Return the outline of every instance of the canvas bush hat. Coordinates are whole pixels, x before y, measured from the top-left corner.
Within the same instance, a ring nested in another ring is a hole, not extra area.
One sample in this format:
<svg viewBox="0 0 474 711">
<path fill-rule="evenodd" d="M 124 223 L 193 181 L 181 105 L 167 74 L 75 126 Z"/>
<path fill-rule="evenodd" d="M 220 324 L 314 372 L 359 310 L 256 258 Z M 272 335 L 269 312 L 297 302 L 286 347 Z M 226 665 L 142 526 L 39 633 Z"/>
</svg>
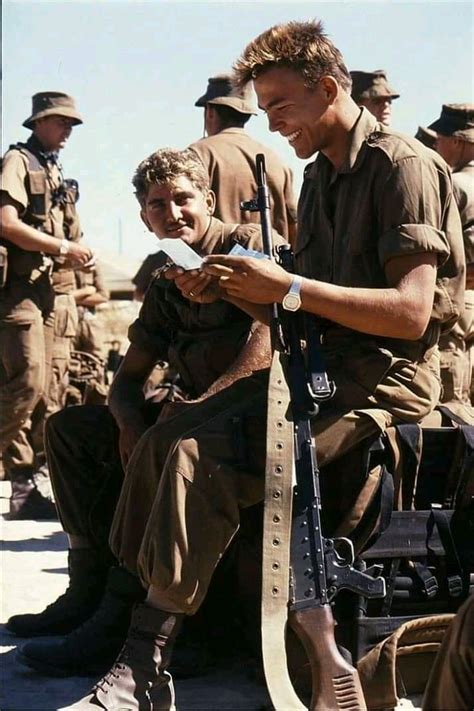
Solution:
<svg viewBox="0 0 474 711">
<path fill-rule="evenodd" d="M 421 142 L 426 146 L 433 149 L 435 145 L 437 136 L 436 132 L 430 129 L 419 126 L 414 138 L 418 139 Z"/>
<path fill-rule="evenodd" d="M 430 124 L 428 128 L 442 135 L 460 138 L 468 142 L 474 142 L 474 104 L 443 104 L 440 117 L 434 122 Z"/>
<path fill-rule="evenodd" d="M 59 92 L 48 91 L 35 93 L 32 98 L 32 110 L 31 115 L 22 123 L 26 128 L 33 129 L 34 121 L 48 116 L 57 115 L 73 119 L 75 125 L 82 124 L 84 121 L 76 109 L 74 99 L 66 94 Z"/>
<path fill-rule="evenodd" d="M 233 87 L 231 75 L 225 74 L 220 74 L 209 78 L 206 92 L 195 102 L 195 106 L 204 107 L 208 104 L 229 106 L 240 113 L 256 115 L 257 114 L 255 102 L 253 96 L 253 91 L 250 83 L 241 89 Z"/>
<path fill-rule="evenodd" d="M 352 89 L 351 96 L 357 102 L 363 99 L 371 99 L 379 97 L 389 97 L 396 100 L 400 95 L 394 89 L 389 86 L 385 70 L 377 70 L 370 72 L 355 70 L 350 72 L 352 79 Z"/>
</svg>

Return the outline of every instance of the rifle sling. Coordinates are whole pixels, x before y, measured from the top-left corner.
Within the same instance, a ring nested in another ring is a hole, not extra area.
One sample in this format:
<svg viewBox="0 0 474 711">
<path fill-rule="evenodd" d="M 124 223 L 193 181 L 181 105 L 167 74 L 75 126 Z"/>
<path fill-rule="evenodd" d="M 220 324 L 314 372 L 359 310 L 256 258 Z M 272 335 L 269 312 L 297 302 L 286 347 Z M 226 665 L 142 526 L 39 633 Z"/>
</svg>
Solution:
<svg viewBox="0 0 474 711">
<path fill-rule="evenodd" d="M 284 355 L 275 349 L 270 373 L 267 428 L 267 454 L 266 458 L 262 577 L 262 651 L 266 682 L 271 699 L 275 709 L 289 711 L 302 711 L 306 708 L 298 698 L 289 677 L 285 643 L 285 635 L 288 613 L 291 523 L 292 513 L 294 448 L 293 443 L 293 424 L 288 418 L 290 397 L 283 369 Z"/>
</svg>

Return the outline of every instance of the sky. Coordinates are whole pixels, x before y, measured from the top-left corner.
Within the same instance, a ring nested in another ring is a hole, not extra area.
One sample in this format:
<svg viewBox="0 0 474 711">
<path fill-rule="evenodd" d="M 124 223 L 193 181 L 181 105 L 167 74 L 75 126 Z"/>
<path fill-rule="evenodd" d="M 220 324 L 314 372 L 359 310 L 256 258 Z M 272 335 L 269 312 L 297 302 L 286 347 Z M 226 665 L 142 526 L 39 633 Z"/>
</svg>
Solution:
<svg viewBox="0 0 474 711">
<path fill-rule="evenodd" d="M 274 24 L 294 20 L 320 19 L 334 44 L 341 50 L 348 68 L 365 70 L 386 69 L 390 83 L 402 96 L 392 104 L 394 129 L 413 135 L 419 125 L 426 126 L 439 116 L 442 103 L 473 102 L 473 5 L 462 0 L 402 2 L 392 1 L 275 2 L 268 0 L 259 2 L 130 0 L 3 0 L 3 78 L 2 87 L 3 151 L 18 140 L 26 140 L 30 132 L 20 125 L 31 113 L 31 95 L 44 90 L 62 91 L 74 96 L 85 123 L 75 129 L 61 156 L 65 176 L 79 180 L 81 197 L 78 205 L 86 242 L 98 252 L 116 253 L 135 261 L 156 250 L 156 240 L 140 222 L 138 205 L 132 191 L 131 178 L 139 162 L 160 147 L 183 148 L 203 135 L 203 110 L 193 106 L 196 99 L 205 91 L 208 77 L 229 70 L 249 41 Z M 269 132 L 264 115 L 251 119 L 247 129 L 256 139 L 274 148 L 293 170 L 298 192 L 305 163 L 297 159 L 285 138 Z"/>
</svg>

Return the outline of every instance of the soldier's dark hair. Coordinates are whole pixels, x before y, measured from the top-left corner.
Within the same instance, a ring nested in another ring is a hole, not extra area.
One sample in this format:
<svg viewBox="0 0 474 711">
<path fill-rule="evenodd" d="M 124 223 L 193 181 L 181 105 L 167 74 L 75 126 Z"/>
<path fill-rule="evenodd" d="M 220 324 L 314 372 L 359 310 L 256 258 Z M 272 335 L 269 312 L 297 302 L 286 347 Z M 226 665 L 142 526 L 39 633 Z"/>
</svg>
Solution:
<svg viewBox="0 0 474 711">
<path fill-rule="evenodd" d="M 271 68 L 286 67 L 295 70 L 301 74 L 307 87 L 312 89 L 323 76 L 332 76 L 345 91 L 350 93 L 352 82 L 349 72 L 344 63 L 342 55 L 323 31 L 322 22 L 315 21 L 291 22 L 274 26 L 260 35 L 247 45 L 242 55 L 235 63 L 233 80 L 237 86 L 242 86 Z"/>
<path fill-rule="evenodd" d="M 244 114 L 229 106 L 216 104 L 207 104 L 215 110 L 219 117 L 222 128 L 233 127 L 243 128 L 251 117 L 251 114 Z"/>
<path fill-rule="evenodd" d="M 210 189 L 208 172 L 195 152 L 190 149 L 178 150 L 167 148 L 163 148 L 151 154 L 139 164 L 132 179 L 132 183 L 135 189 L 135 194 L 141 206 L 144 206 L 150 185 L 155 184 L 172 184 L 178 177 L 186 177 L 196 189 L 204 193 Z"/>
</svg>

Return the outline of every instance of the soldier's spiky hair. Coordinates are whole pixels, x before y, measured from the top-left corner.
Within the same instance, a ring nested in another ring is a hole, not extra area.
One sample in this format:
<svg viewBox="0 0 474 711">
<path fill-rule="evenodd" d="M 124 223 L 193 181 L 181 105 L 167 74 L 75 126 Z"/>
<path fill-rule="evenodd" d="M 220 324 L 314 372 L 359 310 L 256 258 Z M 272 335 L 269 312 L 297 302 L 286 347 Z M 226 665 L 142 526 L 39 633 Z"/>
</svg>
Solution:
<svg viewBox="0 0 474 711">
<path fill-rule="evenodd" d="M 293 69 L 301 74 L 307 87 L 312 89 L 322 76 L 332 76 L 345 91 L 350 92 L 351 86 L 351 78 L 340 52 L 326 36 L 321 21 L 308 21 L 304 22 L 292 22 L 273 26 L 248 44 L 242 55 L 234 64 L 234 83 L 241 87 L 267 70 L 276 67 L 287 67 Z"/>
<path fill-rule="evenodd" d="M 139 164 L 132 179 L 132 183 L 135 189 L 135 195 L 143 208 L 149 188 L 153 184 L 171 184 L 179 177 L 186 177 L 195 188 L 204 193 L 210 189 L 208 173 L 203 164 L 195 152 L 189 149 L 179 150 L 164 148 L 153 153 Z"/>
</svg>

